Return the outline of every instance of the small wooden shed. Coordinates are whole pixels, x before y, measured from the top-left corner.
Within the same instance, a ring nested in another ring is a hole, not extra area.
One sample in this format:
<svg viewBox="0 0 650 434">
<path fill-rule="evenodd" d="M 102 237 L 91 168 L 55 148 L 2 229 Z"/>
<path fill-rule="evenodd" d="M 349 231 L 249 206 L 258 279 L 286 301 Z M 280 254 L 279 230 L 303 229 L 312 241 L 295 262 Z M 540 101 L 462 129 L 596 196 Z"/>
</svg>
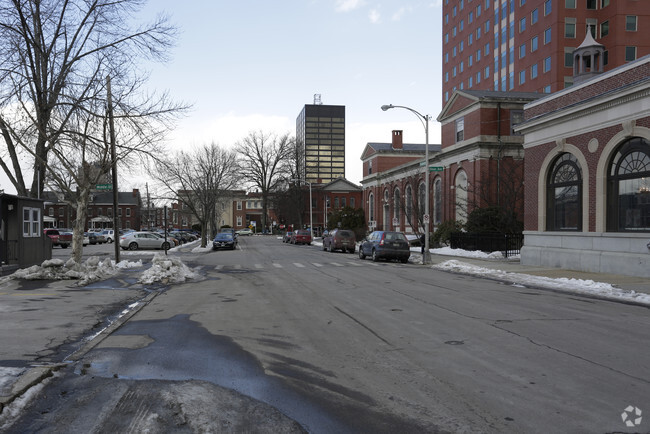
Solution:
<svg viewBox="0 0 650 434">
<path fill-rule="evenodd" d="M 0 194 L 0 275 L 10 274 L 17 269 L 39 264 L 52 257 L 51 242 L 44 234 L 43 227 L 43 200 L 6 194 Z"/>
</svg>

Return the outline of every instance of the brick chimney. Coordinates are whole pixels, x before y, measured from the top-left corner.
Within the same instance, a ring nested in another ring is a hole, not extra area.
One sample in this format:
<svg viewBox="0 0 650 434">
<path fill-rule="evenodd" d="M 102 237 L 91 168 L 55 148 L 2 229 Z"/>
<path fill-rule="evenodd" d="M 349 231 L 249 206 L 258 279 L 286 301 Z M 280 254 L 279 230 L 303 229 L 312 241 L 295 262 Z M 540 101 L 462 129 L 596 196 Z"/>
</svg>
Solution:
<svg viewBox="0 0 650 434">
<path fill-rule="evenodd" d="M 133 197 L 137 197 L 139 193 L 139 189 L 136 189 L 134 188 L 132 193 Z"/>
<path fill-rule="evenodd" d="M 403 149 L 403 131 L 401 130 L 393 130 L 392 133 L 392 149 L 396 150 L 399 149 Z"/>
</svg>

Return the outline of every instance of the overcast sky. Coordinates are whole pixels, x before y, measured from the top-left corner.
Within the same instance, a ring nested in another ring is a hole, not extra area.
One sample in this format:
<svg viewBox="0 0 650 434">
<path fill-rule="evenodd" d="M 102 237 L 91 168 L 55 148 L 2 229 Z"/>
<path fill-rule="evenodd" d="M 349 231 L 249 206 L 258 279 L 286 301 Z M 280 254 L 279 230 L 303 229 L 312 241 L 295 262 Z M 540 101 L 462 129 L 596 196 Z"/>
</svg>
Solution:
<svg viewBox="0 0 650 434">
<path fill-rule="evenodd" d="M 433 117 L 430 127 L 430 143 L 440 143 L 439 125 L 434 121 L 441 110 L 441 0 L 236 0 L 151 0 L 141 14 L 143 20 L 149 20 L 157 13 L 166 12 L 180 31 L 178 43 L 170 54 L 172 59 L 164 65 L 148 65 L 152 73 L 150 83 L 152 90 L 168 90 L 173 98 L 193 105 L 192 111 L 180 123 L 169 139 L 168 146 L 172 150 L 214 142 L 224 147 L 231 147 L 253 130 L 295 134 L 295 121 L 304 105 L 313 103 L 315 94 L 320 94 L 322 104 L 346 105 L 346 178 L 358 184 L 362 178 L 360 156 L 367 142 L 390 142 L 392 129 L 403 129 L 405 143 L 425 143 L 424 127 L 415 115 L 403 109 L 380 111 L 382 104 L 404 105 Z M 14 190 L 3 178 L 1 188 Z M 120 189 L 143 186 L 123 184 Z"/>
</svg>

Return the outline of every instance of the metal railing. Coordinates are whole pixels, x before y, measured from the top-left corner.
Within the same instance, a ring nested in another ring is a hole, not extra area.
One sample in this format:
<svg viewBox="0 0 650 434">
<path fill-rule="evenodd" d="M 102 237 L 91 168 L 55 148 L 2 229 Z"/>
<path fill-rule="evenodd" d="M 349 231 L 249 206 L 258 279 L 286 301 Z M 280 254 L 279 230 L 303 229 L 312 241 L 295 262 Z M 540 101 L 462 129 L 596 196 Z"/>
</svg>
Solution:
<svg viewBox="0 0 650 434">
<path fill-rule="evenodd" d="M 456 232 L 451 234 L 450 239 L 450 247 L 453 249 L 457 248 L 470 251 L 477 250 L 489 253 L 499 251 L 507 258 L 519 254 L 523 245 L 523 234 L 486 233 L 468 233 Z"/>
</svg>

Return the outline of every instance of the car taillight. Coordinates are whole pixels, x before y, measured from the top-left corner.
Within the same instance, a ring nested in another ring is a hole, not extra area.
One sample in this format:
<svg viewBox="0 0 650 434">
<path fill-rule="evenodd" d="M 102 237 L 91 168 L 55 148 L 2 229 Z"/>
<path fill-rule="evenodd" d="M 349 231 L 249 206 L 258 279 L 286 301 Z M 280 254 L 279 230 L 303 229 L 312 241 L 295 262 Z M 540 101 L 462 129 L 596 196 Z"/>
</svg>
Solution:
<svg viewBox="0 0 650 434">
<path fill-rule="evenodd" d="M 384 244 L 384 242 L 385 234 L 382 234 L 382 237 L 379 243 L 379 245 L 383 246 Z"/>
</svg>

